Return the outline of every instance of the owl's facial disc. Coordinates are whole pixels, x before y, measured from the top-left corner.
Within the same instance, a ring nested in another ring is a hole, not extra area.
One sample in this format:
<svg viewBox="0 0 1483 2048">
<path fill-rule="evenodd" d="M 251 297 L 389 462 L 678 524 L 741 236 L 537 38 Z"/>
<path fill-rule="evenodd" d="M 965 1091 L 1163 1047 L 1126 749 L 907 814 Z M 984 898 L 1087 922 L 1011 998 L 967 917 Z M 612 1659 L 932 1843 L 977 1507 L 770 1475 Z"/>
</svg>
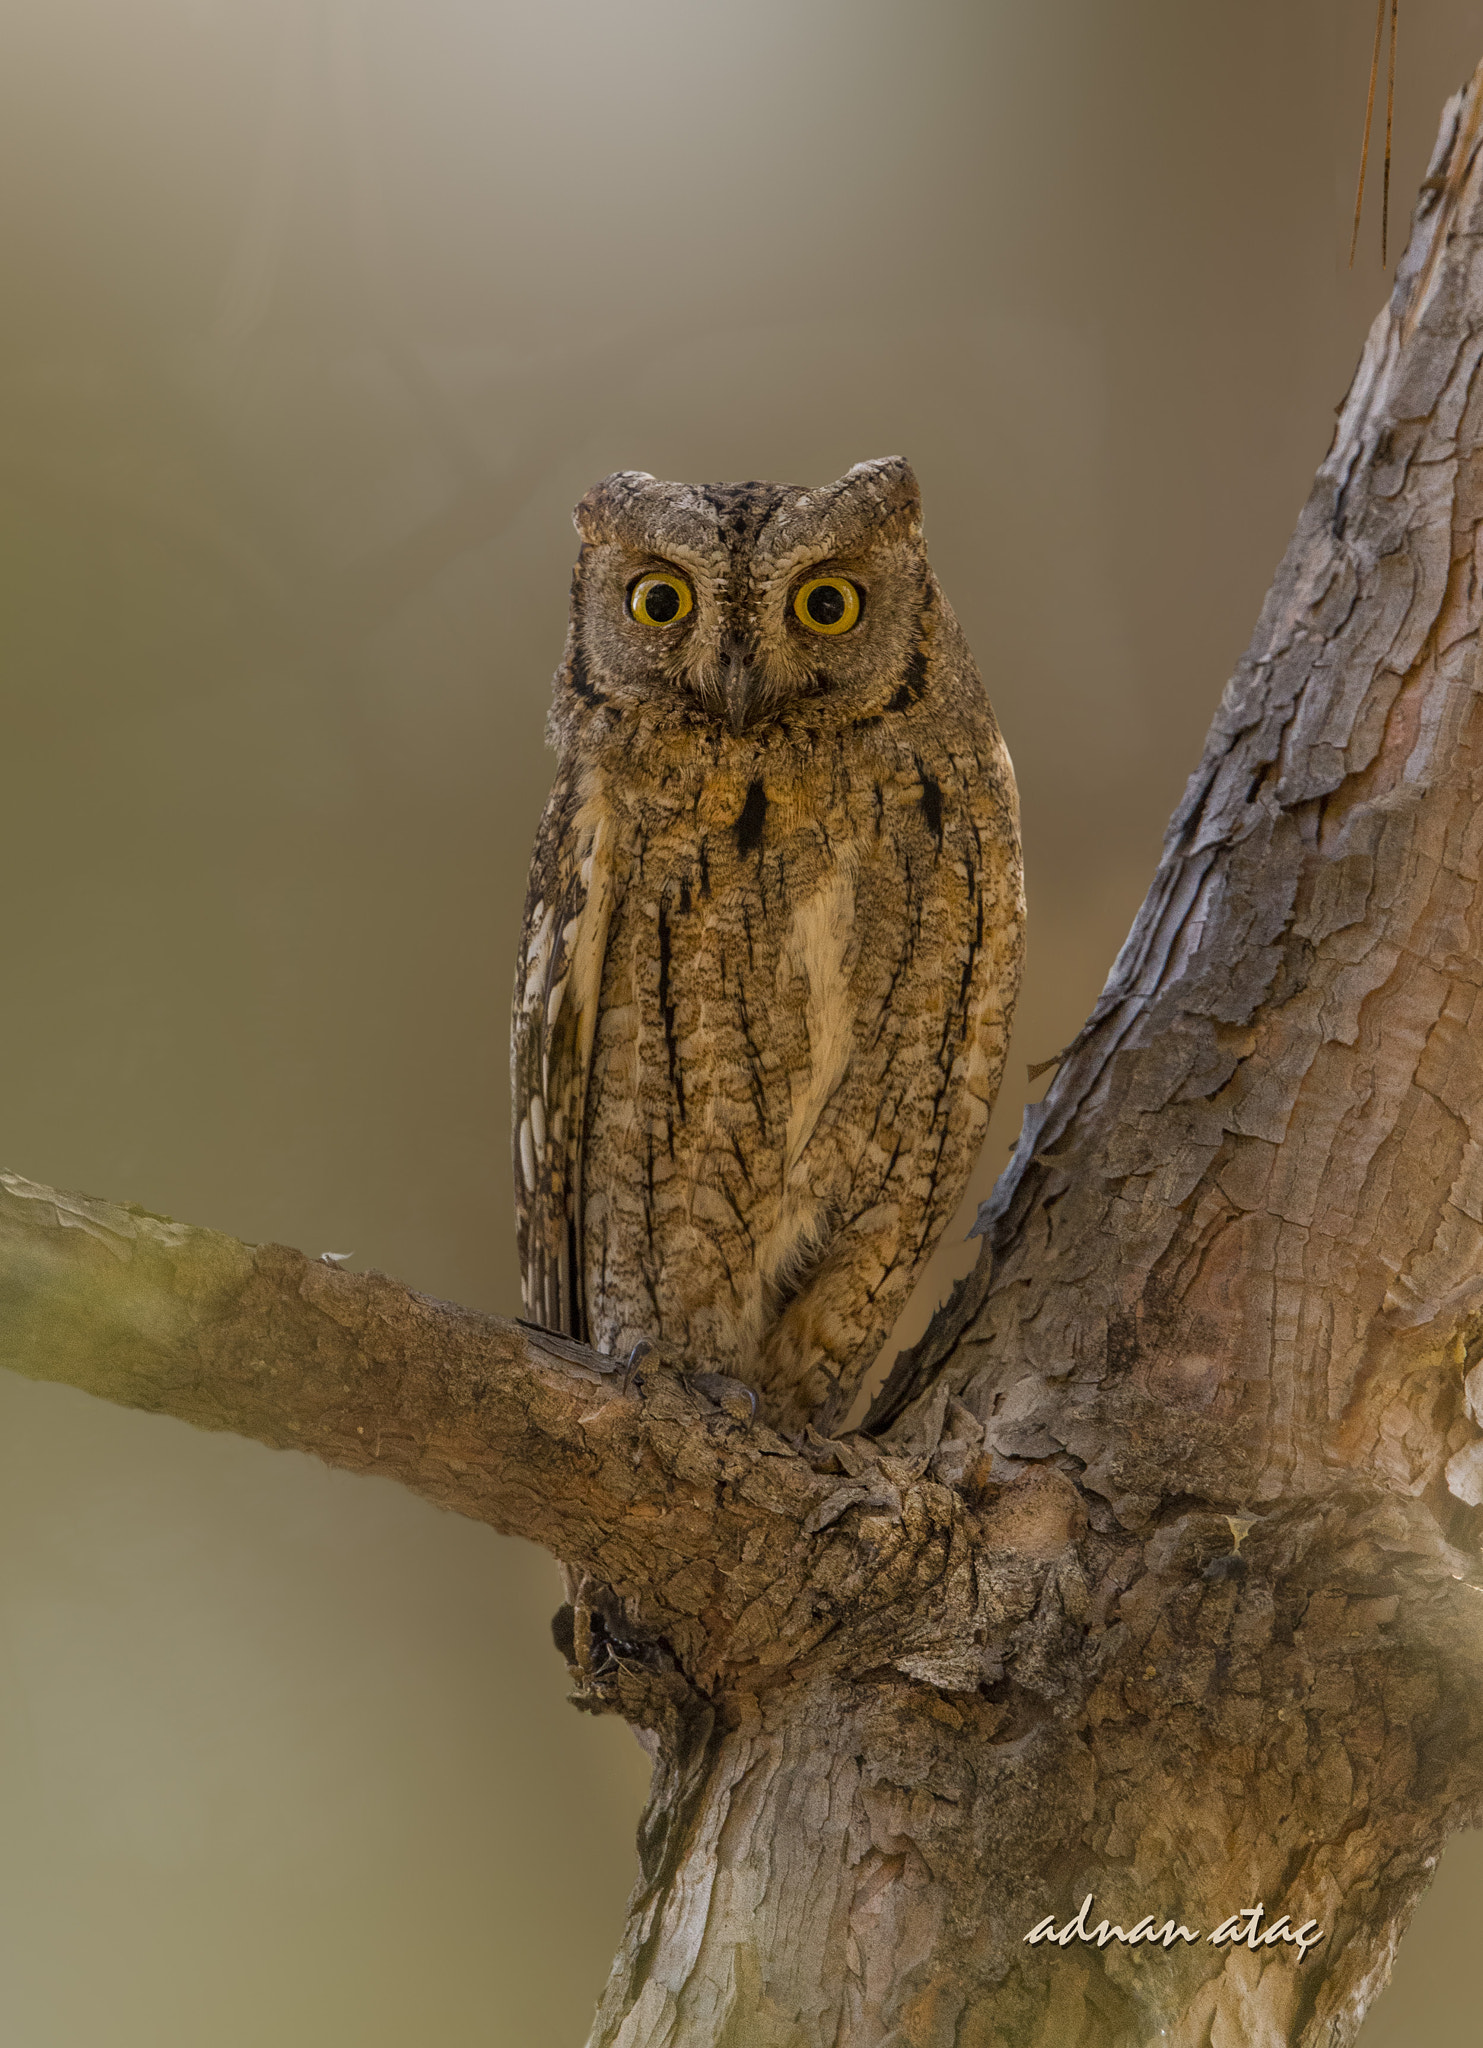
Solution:
<svg viewBox="0 0 1483 2048">
<path fill-rule="evenodd" d="M 896 457 L 858 465 L 835 484 L 816 490 L 770 483 L 691 485 L 658 482 L 644 472 L 619 472 L 595 487 L 576 509 L 583 545 L 573 597 L 568 684 L 579 701 L 692 722 L 697 715 L 739 736 L 775 723 L 840 724 L 876 713 L 899 697 L 903 676 L 920 665 L 931 581 L 921 538 L 919 498 L 909 466 Z"/>
</svg>

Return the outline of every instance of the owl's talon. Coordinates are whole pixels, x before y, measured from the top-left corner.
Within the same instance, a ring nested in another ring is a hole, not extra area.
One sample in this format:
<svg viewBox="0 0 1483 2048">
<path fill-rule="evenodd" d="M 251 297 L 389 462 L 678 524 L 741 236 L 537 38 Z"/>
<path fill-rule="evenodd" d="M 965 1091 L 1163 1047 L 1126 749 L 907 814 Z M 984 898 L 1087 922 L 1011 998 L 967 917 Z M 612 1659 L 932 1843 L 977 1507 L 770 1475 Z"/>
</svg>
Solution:
<svg viewBox="0 0 1483 2048">
<path fill-rule="evenodd" d="M 624 1394 L 628 1392 L 632 1378 L 638 1366 L 646 1356 L 653 1352 L 654 1347 L 649 1340 L 641 1338 L 633 1345 L 627 1361 L 621 1385 L 621 1389 Z"/>
</svg>

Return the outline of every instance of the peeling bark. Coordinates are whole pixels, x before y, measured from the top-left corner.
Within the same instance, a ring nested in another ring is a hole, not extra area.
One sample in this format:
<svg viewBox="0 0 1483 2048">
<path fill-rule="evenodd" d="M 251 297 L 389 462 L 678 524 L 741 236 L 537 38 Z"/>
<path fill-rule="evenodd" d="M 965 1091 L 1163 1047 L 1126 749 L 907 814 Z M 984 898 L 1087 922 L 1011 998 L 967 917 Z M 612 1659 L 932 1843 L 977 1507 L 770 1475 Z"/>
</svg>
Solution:
<svg viewBox="0 0 1483 2048">
<path fill-rule="evenodd" d="M 980 1221 L 980 1265 L 893 1373 L 861 1435 L 778 1437 L 729 1383 L 648 1361 L 630 1383 L 585 1347 L 303 1259 L 6 1179 L 0 1197 L 0 1363 L 395 1478 L 441 1504 L 544 1543 L 567 1564 L 574 1598 L 556 1622 L 581 1707 L 625 1714 L 656 1755 L 628 1927 L 591 2039 L 595 2048 L 1227 2048 L 1352 2042 L 1448 1831 L 1478 1818 L 1483 1791 L 1483 703 L 1476 656 L 1483 617 L 1483 70 L 1448 109 L 1406 254 L 1248 653 L 1228 687 L 1136 926 Z M 1222 1921 L 1261 1904 L 1267 1941 L 1211 1942 Z M 1104 1918 L 1163 1940 L 1085 1939 Z M 1322 1936 L 1301 1960 L 1279 1919 Z M 1067 1941 L 1024 1939 L 1049 1918 Z"/>
</svg>

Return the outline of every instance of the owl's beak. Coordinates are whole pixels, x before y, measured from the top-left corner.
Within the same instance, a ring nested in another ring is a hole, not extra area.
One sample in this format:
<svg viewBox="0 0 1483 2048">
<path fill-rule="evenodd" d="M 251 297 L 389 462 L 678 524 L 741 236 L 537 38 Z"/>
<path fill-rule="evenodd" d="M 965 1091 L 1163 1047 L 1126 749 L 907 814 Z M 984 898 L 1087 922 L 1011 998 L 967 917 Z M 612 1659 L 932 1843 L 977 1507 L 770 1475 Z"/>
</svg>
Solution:
<svg viewBox="0 0 1483 2048">
<path fill-rule="evenodd" d="M 759 707 L 763 693 L 762 678 L 747 660 L 745 647 L 740 641 L 732 640 L 722 648 L 723 674 L 723 689 L 729 726 L 733 734 L 739 736 L 750 722 Z"/>
</svg>

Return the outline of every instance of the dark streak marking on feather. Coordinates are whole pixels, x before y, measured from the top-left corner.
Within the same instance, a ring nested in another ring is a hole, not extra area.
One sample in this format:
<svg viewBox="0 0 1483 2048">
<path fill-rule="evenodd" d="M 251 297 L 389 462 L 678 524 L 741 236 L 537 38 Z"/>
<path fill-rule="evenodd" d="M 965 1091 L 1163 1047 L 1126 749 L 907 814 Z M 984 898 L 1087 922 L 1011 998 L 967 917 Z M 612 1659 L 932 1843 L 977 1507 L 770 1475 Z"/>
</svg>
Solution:
<svg viewBox="0 0 1483 2048">
<path fill-rule="evenodd" d="M 566 1218 L 568 1248 L 568 1276 L 569 1300 L 566 1309 L 567 1316 L 566 1327 L 570 1334 L 580 1341 L 586 1341 L 586 1319 L 583 1311 L 581 1281 L 581 1270 L 576 1217 L 569 1212 Z"/>
<path fill-rule="evenodd" d="M 929 829 L 933 834 L 941 848 L 943 841 L 943 815 L 941 789 L 936 779 L 924 769 L 918 759 L 916 763 L 921 786 L 920 804 Z"/>
<path fill-rule="evenodd" d="M 669 982 L 671 959 L 671 938 L 666 907 L 662 902 L 659 907 L 658 928 L 659 950 L 659 1000 L 663 1021 L 670 1085 L 680 1121 L 685 1120 L 685 1101 L 683 1079 L 680 1071 L 675 1026 L 675 1007 L 670 998 Z M 674 1158 L 674 1130 L 671 1122 L 668 1133 L 670 1157 Z"/>
<path fill-rule="evenodd" d="M 606 696 L 589 681 L 585 658 L 580 648 L 576 646 L 573 650 L 569 665 L 569 681 L 574 692 L 584 700 L 594 705 L 601 705 L 607 702 Z"/>
<path fill-rule="evenodd" d="M 887 711 L 898 713 L 907 710 L 919 700 L 925 690 L 927 663 L 925 650 L 919 647 L 913 653 L 908 662 L 903 680 L 887 704 Z"/>
<path fill-rule="evenodd" d="M 735 826 L 738 854 L 745 856 L 755 851 L 762 843 L 767 804 L 767 800 L 761 778 L 754 778 L 749 785 L 744 805 Z"/>
</svg>

